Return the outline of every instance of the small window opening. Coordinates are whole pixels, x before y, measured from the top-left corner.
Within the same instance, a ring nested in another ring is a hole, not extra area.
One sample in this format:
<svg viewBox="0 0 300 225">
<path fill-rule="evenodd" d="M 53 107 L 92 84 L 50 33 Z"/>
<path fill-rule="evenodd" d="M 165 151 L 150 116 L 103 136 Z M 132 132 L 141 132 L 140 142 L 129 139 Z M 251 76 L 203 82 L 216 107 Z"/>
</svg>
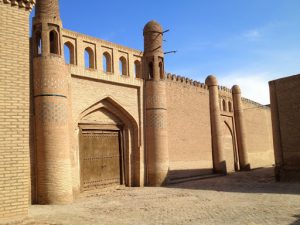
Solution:
<svg viewBox="0 0 300 225">
<path fill-rule="evenodd" d="M 90 69 L 95 69 L 95 65 L 94 54 L 93 50 L 89 47 L 88 46 L 85 50 L 85 56 L 84 54 L 85 60 L 85 68 Z"/>
<path fill-rule="evenodd" d="M 153 64 L 151 61 L 149 64 L 149 79 L 153 79 L 153 75 L 154 73 L 153 68 Z"/>
<path fill-rule="evenodd" d="M 66 62 L 68 64 L 75 65 L 75 57 L 74 53 L 75 51 L 73 44 L 70 42 L 66 42 L 64 45 L 65 63 Z"/>
<path fill-rule="evenodd" d="M 35 38 L 36 42 L 36 44 L 35 55 L 39 56 L 42 55 L 42 42 L 41 33 L 42 32 L 38 31 L 37 30 Z"/>
<path fill-rule="evenodd" d="M 58 35 L 56 31 L 52 30 L 50 33 L 50 37 L 49 35 L 50 41 L 50 53 L 55 54 L 59 54 L 59 50 Z"/>
<path fill-rule="evenodd" d="M 127 76 L 128 75 L 127 68 L 127 60 L 123 57 L 122 56 L 119 60 L 119 66 L 120 74 L 124 76 Z"/>
<path fill-rule="evenodd" d="M 107 73 L 111 73 L 112 72 L 111 57 L 109 53 L 108 52 L 104 52 L 106 53 L 103 53 L 103 71 Z"/>
<path fill-rule="evenodd" d="M 160 78 L 160 79 L 164 79 L 164 73 L 163 64 L 161 61 L 159 64 Z"/>
<path fill-rule="evenodd" d="M 228 108 L 229 112 L 232 112 L 233 111 L 232 106 L 232 104 L 230 100 L 228 103 Z"/>
<path fill-rule="evenodd" d="M 222 101 L 223 111 L 227 111 L 226 102 L 224 99 Z"/>
<path fill-rule="evenodd" d="M 134 63 L 135 67 L 135 77 L 138 78 L 142 78 L 141 71 L 141 65 L 140 61 L 136 60 Z"/>
</svg>

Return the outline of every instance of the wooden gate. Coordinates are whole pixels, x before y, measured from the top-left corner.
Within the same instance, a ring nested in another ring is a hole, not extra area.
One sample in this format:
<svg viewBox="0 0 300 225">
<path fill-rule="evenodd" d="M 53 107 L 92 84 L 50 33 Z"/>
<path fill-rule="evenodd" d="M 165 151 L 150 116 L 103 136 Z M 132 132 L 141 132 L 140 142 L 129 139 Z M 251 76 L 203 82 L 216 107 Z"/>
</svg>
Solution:
<svg viewBox="0 0 300 225">
<path fill-rule="evenodd" d="M 120 132 L 116 131 L 87 130 L 82 130 L 80 136 L 80 155 L 81 177 L 81 188 L 83 191 L 90 190 L 109 185 L 122 184 L 122 159 L 120 147 Z"/>
</svg>

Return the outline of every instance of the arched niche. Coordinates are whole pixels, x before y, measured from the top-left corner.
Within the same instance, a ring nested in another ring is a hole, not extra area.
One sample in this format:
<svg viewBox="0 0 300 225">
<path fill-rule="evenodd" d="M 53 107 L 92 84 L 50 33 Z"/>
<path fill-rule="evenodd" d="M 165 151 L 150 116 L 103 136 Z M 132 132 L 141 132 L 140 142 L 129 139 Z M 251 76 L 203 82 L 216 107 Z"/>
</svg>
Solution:
<svg viewBox="0 0 300 225">
<path fill-rule="evenodd" d="M 141 62 L 139 60 L 135 60 L 134 64 L 135 68 L 135 77 L 138 78 L 142 78 L 142 77 Z"/>
<path fill-rule="evenodd" d="M 95 69 L 95 55 L 93 49 L 90 47 L 86 47 L 84 52 L 85 68 L 88 69 Z"/>
<path fill-rule="evenodd" d="M 107 97 L 92 105 L 85 110 L 81 113 L 77 122 L 79 127 L 85 125 L 96 126 L 103 127 L 103 129 L 110 129 L 110 127 L 114 122 L 122 133 L 123 142 L 124 166 L 124 178 L 126 186 L 141 186 L 140 175 L 140 155 L 139 151 L 140 145 L 140 138 L 139 134 L 138 125 L 136 121 L 130 113 L 126 111 L 123 107 L 110 97 Z"/>
<path fill-rule="evenodd" d="M 50 53 L 59 55 L 60 53 L 59 43 L 59 39 L 57 31 L 53 30 L 51 30 L 49 34 L 50 51 Z"/>
<path fill-rule="evenodd" d="M 107 52 L 104 52 L 103 55 L 103 71 L 106 73 L 112 73 L 112 59 L 111 55 Z"/>
<path fill-rule="evenodd" d="M 222 139 L 224 147 L 223 150 L 224 158 L 226 162 L 227 172 L 233 172 L 237 170 L 238 170 L 238 159 L 236 145 L 235 136 L 233 128 L 233 121 L 229 119 L 227 119 L 223 121 L 222 126 Z"/>
<path fill-rule="evenodd" d="M 67 41 L 67 43 L 66 41 L 64 45 L 65 61 L 66 63 L 71 65 L 75 65 L 75 48 L 73 44 L 69 41 Z"/>
<path fill-rule="evenodd" d="M 119 66 L 120 74 L 124 76 L 127 76 L 128 75 L 127 62 L 126 58 L 122 56 L 122 57 L 119 58 Z"/>
</svg>

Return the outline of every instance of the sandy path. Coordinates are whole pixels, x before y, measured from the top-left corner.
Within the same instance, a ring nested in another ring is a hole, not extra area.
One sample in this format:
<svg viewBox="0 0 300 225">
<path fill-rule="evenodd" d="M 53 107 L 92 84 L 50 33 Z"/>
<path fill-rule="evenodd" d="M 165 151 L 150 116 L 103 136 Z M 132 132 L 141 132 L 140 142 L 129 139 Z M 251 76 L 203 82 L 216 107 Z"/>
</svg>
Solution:
<svg viewBox="0 0 300 225">
<path fill-rule="evenodd" d="M 30 211 L 30 215 L 37 225 L 73 225 L 110 224 L 147 225 L 168 224 L 172 225 L 189 224 L 300 224 L 300 183 L 277 183 L 273 181 L 273 170 L 269 168 L 240 173 L 236 173 L 228 176 L 190 182 L 170 186 L 162 188 L 121 188 L 103 191 L 99 194 L 88 197 L 82 197 L 70 205 L 64 206 L 31 206 Z"/>
</svg>

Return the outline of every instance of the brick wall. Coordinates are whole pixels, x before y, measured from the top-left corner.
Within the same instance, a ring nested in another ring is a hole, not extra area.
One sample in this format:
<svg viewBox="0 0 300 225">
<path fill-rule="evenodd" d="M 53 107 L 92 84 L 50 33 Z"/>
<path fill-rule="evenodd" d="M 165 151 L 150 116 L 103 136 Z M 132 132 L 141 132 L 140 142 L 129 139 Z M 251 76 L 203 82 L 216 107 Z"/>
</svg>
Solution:
<svg viewBox="0 0 300 225">
<path fill-rule="evenodd" d="M 274 154 L 273 145 L 272 134 L 271 113 L 269 108 L 260 106 L 249 102 L 243 101 L 244 117 L 245 121 L 246 133 L 246 141 L 248 152 L 249 161 L 252 168 L 267 166 L 271 166 L 274 162 Z"/>
<path fill-rule="evenodd" d="M 86 74 L 83 76 L 72 76 L 71 86 L 72 90 L 71 98 L 72 104 L 72 113 L 73 117 L 72 124 L 73 129 L 72 132 L 73 137 L 72 140 L 72 148 L 73 176 L 73 188 L 78 189 L 79 184 L 78 169 L 77 167 L 79 163 L 79 130 L 78 123 L 82 122 L 81 114 L 90 107 L 109 97 L 124 109 L 129 114 L 133 117 L 138 126 L 138 130 L 139 142 L 135 148 L 130 149 L 131 144 L 127 143 L 127 150 L 124 154 L 129 154 L 130 162 L 125 161 L 126 173 L 131 181 L 135 180 L 135 185 L 144 186 L 144 163 L 143 148 L 144 150 L 143 141 L 143 111 L 142 104 L 143 106 L 142 92 L 143 82 L 139 81 L 134 85 L 132 85 L 130 79 L 120 78 L 119 82 L 123 82 L 124 83 L 108 82 L 106 79 L 114 77 L 117 79 L 118 75 L 109 75 L 92 72 L 85 70 Z M 92 74 L 97 74 L 97 77 L 92 78 Z M 102 123 L 98 120 L 93 122 Z M 84 117 L 84 121 L 88 118 Z M 133 169 L 129 169 L 130 165 Z M 134 179 L 134 176 L 139 178 Z"/>
<path fill-rule="evenodd" d="M 205 88 L 197 87 L 188 83 L 178 80 L 168 79 L 167 86 L 168 122 L 168 129 L 170 164 L 170 170 L 188 170 L 212 168 L 212 154 L 211 135 L 208 92 Z M 252 168 L 267 166 L 271 166 L 274 162 L 274 157 L 270 109 L 249 101 L 244 100 L 243 103 L 245 124 L 246 128 L 246 141 L 248 149 L 249 160 Z M 228 108 L 224 111 L 221 100 L 225 99 L 228 106 L 228 101 L 232 101 L 232 97 L 230 91 L 220 90 L 220 104 L 222 117 L 222 121 L 228 120 L 227 123 L 231 128 L 230 129 L 235 133 L 233 122 L 233 111 L 229 112 Z M 233 160 L 234 156 L 232 150 L 237 154 L 235 135 L 234 134 L 232 146 L 227 146 L 228 143 L 224 140 L 224 155 L 225 155 L 231 169 L 229 170 L 234 170 Z M 224 139 L 226 135 L 226 129 L 222 131 Z M 224 128 L 226 123 L 222 123 Z M 228 147 L 230 152 L 226 152 Z"/>
<path fill-rule="evenodd" d="M 0 144 L 0 220 L 13 217 L 23 217 L 27 215 L 29 191 L 29 96 L 29 11 L 10 4 L 5 4 L 0 0 Z"/>
<path fill-rule="evenodd" d="M 285 181 L 300 181 L 300 119 L 300 88 L 299 90 L 300 83 L 300 75 L 296 75 L 269 82 L 271 97 L 272 119 L 275 152 L 276 158 L 276 176 L 278 180 Z"/>
<path fill-rule="evenodd" d="M 169 80 L 168 78 L 167 85 L 168 134 L 170 166 L 170 170 L 190 170 L 212 168 L 212 156 L 211 133 L 210 122 L 209 99 L 208 90 L 201 87 L 197 87 L 188 83 L 175 80 Z"/>
</svg>

